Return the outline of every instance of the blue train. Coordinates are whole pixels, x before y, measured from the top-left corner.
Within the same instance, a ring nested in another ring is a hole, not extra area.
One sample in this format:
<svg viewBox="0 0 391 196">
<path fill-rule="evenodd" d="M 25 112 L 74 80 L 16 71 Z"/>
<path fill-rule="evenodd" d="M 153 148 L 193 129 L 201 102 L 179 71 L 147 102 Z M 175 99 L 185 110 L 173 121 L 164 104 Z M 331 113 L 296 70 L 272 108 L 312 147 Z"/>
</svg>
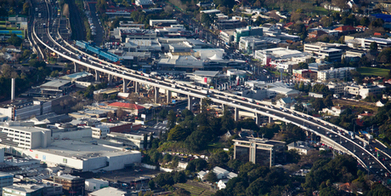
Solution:
<svg viewBox="0 0 391 196">
<path fill-rule="evenodd" d="M 87 42 L 83 41 L 78 41 L 77 39 L 76 43 L 76 47 L 77 46 L 87 51 L 89 51 L 97 55 L 115 63 L 115 64 L 119 64 L 121 59 L 116 55 L 108 52 L 104 49 L 102 49 L 98 47 L 94 46 Z"/>
</svg>

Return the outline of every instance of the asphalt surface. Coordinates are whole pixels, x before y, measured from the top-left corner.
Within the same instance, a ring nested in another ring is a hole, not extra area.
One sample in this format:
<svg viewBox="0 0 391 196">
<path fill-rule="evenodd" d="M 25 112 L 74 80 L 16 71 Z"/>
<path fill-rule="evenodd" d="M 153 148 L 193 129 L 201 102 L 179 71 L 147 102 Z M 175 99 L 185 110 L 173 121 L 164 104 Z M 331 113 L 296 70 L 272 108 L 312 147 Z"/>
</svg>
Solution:
<svg viewBox="0 0 391 196">
<path fill-rule="evenodd" d="M 81 15 L 74 1 L 72 0 L 67 2 L 69 2 L 69 10 L 70 14 L 69 15 L 70 19 L 70 23 L 72 27 L 72 34 L 71 38 L 75 40 L 85 40 L 86 36 L 86 32 Z"/>
<path fill-rule="evenodd" d="M 102 26 L 99 22 L 100 22 L 96 12 L 96 3 L 89 3 L 89 9 L 91 13 L 91 17 L 95 27 L 96 27 L 96 34 L 97 35 L 93 36 L 94 41 L 97 46 L 100 46 L 103 42 L 105 38 L 105 35 L 104 30 Z"/>
</svg>

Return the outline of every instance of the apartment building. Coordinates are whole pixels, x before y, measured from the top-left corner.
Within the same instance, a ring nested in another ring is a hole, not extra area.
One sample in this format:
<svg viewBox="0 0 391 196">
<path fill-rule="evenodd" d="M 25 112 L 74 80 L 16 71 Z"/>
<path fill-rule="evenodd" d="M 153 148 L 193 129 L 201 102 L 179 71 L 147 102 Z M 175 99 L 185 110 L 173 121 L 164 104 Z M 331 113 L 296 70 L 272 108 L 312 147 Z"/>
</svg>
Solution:
<svg viewBox="0 0 391 196">
<path fill-rule="evenodd" d="M 317 72 L 317 79 L 320 81 L 325 81 L 333 79 L 337 79 L 342 80 L 342 79 L 350 77 L 350 71 L 355 70 L 357 69 L 353 67 L 346 67 L 334 69 L 333 67 L 328 70 L 322 70 Z"/>
<path fill-rule="evenodd" d="M 362 100 L 363 99 L 364 99 L 370 95 L 377 95 L 382 93 L 386 88 L 385 86 L 363 85 L 357 85 L 353 84 L 349 86 L 346 86 L 344 89 L 345 95 L 349 95 L 356 96 L 360 95 Z"/>
</svg>

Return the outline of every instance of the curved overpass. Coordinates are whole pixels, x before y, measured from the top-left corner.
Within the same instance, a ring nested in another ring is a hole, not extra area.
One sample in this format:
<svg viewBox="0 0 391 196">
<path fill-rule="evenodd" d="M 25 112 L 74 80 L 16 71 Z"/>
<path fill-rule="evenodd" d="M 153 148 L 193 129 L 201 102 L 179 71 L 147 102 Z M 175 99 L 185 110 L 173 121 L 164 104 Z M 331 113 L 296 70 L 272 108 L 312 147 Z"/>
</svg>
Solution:
<svg viewBox="0 0 391 196">
<path fill-rule="evenodd" d="M 259 101 L 253 101 L 244 97 L 225 92 L 214 90 L 204 93 L 208 89 L 174 82 L 176 81 L 165 80 L 163 81 L 140 75 L 141 73 L 107 62 L 83 52 L 72 46 L 72 45 L 61 39 L 61 35 L 57 32 L 59 40 L 65 44 L 65 46 L 60 43 L 53 38 L 50 29 L 52 25 L 50 17 L 47 18 L 49 26 L 42 35 L 46 37 L 53 46 L 49 46 L 49 42 L 45 43 L 36 33 L 36 21 L 34 24 L 32 33 L 34 38 L 45 47 L 58 55 L 75 63 L 106 74 L 122 78 L 130 81 L 155 87 L 155 100 L 158 96 L 158 89 L 162 89 L 173 92 L 189 96 L 189 108 L 193 97 L 201 99 L 208 97 L 212 102 L 231 107 L 235 109 L 234 115 L 236 120 L 239 110 L 242 110 L 254 113 L 257 117 L 257 123 L 260 115 L 290 123 L 319 136 L 326 142 L 335 146 L 333 147 L 349 154 L 356 158 L 360 165 L 376 174 L 383 175 L 390 173 L 391 159 L 382 159 L 374 152 L 374 148 L 366 141 L 356 136 L 352 137 L 348 136 L 348 131 L 326 121 L 314 119 L 309 115 L 286 108 L 279 109 L 267 102 Z M 77 55 L 82 55 L 87 56 L 79 60 Z M 48 12 L 50 11 L 49 3 L 47 2 Z M 381 151 L 385 154 L 390 157 L 388 154 Z"/>
</svg>

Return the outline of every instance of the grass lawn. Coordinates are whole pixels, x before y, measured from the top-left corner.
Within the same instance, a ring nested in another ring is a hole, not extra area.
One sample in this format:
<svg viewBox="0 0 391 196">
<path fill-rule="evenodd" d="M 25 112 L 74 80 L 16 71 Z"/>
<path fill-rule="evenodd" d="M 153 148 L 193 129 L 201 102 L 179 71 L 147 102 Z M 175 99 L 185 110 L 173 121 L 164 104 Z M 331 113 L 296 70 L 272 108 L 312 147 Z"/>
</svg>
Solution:
<svg viewBox="0 0 391 196">
<path fill-rule="evenodd" d="M 358 68 L 357 71 L 361 73 L 361 75 L 368 76 L 380 76 L 387 77 L 389 72 L 389 70 L 387 69 L 378 68 L 366 67 L 360 67 L 362 68 Z"/>
<path fill-rule="evenodd" d="M 312 10 L 312 12 L 320 15 L 324 15 L 328 13 L 328 10 L 324 9 L 326 8 L 320 7 L 314 7 Z"/>
<path fill-rule="evenodd" d="M 214 194 L 210 191 L 204 188 L 197 186 L 192 185 L 188 183 L 182 184 L 184 183 L 177 183 L 179 184 L 175 184 L 174 187 L 182 188 L 190 192 L 192 196 L 201 196 L 199 195 L 205 196 L 209 196 Z"/>
</svg>

